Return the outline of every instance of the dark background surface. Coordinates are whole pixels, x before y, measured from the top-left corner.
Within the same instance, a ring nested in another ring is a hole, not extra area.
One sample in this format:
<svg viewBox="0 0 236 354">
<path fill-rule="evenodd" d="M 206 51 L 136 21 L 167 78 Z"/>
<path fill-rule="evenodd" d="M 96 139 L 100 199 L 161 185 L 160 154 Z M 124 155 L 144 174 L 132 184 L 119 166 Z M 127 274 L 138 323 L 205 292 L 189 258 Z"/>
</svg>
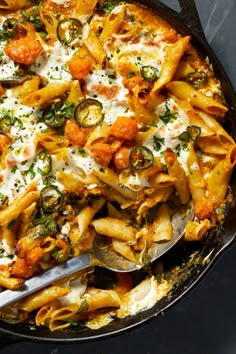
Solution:
<svg viewBox="0 0 236 354">
<path fill-rule="evenodd" d="M 15 343 L 15 338 L 0 334 L 0 354 L 24 354 L 28 353 L 39 354 L 60 354 L 64 353 L 79 354 L 156 354 L 236 354 L 236 245 L 234 245 L 221 256 L 198 286 L 174 307 L 162 316 L 144 326 L 122 335 L 105 340 L 90 343 L 74 344 L 67 345 L 32 343 L 23 341 Z M 236 89 L 236 0 L 195 0 L 208 41 L 221 61 L 233 84 Z M 176 7 L 176 0 L 164 0 L 163 2 L 172 7 Z"/>
</svg>

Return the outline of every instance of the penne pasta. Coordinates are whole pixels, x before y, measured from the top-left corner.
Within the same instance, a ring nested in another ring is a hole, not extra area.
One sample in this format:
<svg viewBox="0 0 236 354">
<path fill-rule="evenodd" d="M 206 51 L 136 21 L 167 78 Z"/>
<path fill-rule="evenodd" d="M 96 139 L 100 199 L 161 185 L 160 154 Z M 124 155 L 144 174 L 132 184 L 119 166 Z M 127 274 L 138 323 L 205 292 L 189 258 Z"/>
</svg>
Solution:
<svg viewBox="0 0 236 354">
<path fill-rule="evenodd" d="M 219 115 L 220 116 L 225 114 L 228 110 L 228 108 L 223 105 L 210 97 L 206 96 L 195 89 L 192 86 L 185 82 L 181 81 L 174 81 L 166 85 L 167 89 L 179 99 L 182 100 L 186 100 L 190 102 L 193 106 L 201 109 L 205 112 L 214 115 Z"/>
<path fill-rule="evenodd" d="M 30 312 L 39 308 L 59 297 L 67 295 L 70 291 L 70 290 L 71 289 L 58 286 L 51 286 L 47 288 L 42 290 L 41 290 L 34 294 L 30 295 L 25 299 L 21 300 L 18 305 L 18 309 L 19 308 L 25 311 Z"/>
<path fill-rule="evenodd" d="M 57 97 L 62 95 L 66 92 L 70 90 L 71 88 L 72 83 L 70 82 L 64 82 L 66 83 L 58 84 L 49 84 L 49 85 L 30 94 L 26 96 L 22 99 L 22 104 L 23 104 L 30 107 L 40 107 L 51 101 Z"/>
<path fill-rule="evenodd" d="M 105 199 L 101 198 L 99 199 L 94 201 L 93 205 L 84 207 L 76 217 L 77 218 L 75 218 L 78 223 L 79 231 L 80 235 L 81 235 L 86 231 L 92 220 L 95 214 L 101 209 L 105 202 Z"/>
<path fill-rule="evenodd" d="M 197 221 L 189 221 L 186 226 L 185 230 L 184 239 L 187 241 L 197 241 L 202 240 L 206 233 L 212 226 L 209 220 L 207 219 L 203 220 Z"/>
<path fill-rule="evenodd" d="M 165 161 L 167 165 L 169 175 L 175 177 L 176 179 L 174 185 L 176 189 L 177 193 L 182 204 L 186 204 L 190 199 L 191 196 L 188 184 L 188 180 L 184 170 L 180 164 L 175 153 L 171 150 L 167 148 L 164 155 Z"/>
<path fill-rule="evenodd" d="M 236 147 L 234 144 L 231 149 L 228 152 L 225 158 L 218 163 L 212 171 L 208 178 L 207 185 L 207 192 L 208 198 L 218 205 L 223 201 L 227 193 L 229 181 L 235 165 L 236 161 Z M 216 189 L 215 186 L 219 186 Z"/>
<path fill-rule="evenodd" d="M 31 2 L 28 0 L 5 0 L 0 3 L 0 9 L 12 10 L 21 9 L 22 9 L 27 6 L 31 5 Z"/>
<path fill-rule="evenodd" d="M 166 241 L 170 241 L 172 237 L 173 232 L 170 215 L 170 209 L 167 204 L 162 204 L 158 209 L 152 226 L 151 229 L 148 234 L 152 237 L 154 242 Z"/>
<path fill-rule="evenodd" d="M 131 261 L 135 262 L 136 260 L 133 250 L 132 250 L 131 246 L 127 245 L 128 244 L 124 242 L 116 239 L 112 239 L 112 246 L 114 250 L 123 256 L 127 259 Z"/>
<path fill-rule="evenodd" d="M 229 184 L 236 161 L 236 142 L 222 124 L 229 110 L 220 83 L 211 66 L 196 50 L 189 35 L 184 36 L 144 4 L 132 2 L 93 0 L 46 0 L 39 2 L 24 0 L 0 0 L 1 72 L 0 97 L 0 291 L 7 289 L 18 290 L 25 280 L 37 276 L 57 265 L 66 266 L 66 260 L 87 253 L 94 253 L 98 244 L 112 253 L 110 258 L 126 263 L 134 262 L 141 271 L 125 274 L 105 270 L 94 263 L 88 268 L 71 275 L 15 303 L 0 310 L 0 319 L 10 323 L 25 322 L 47 327 L 51 331 L 70 331 L 69 327 L 85 326 L 94 330 L 108 324 L 115 318 L 122 318 L 150 308 L 169 292 L 173 284 L 173 279 L 167 280 L 165 263 L 161 267 L 151 263 L 154 251 L 165 247 L 173 237 L 173 226 L 178 212 L 193 205 L 193 218 L 186 226 L 185 235 L 179 246 L 186 241 L 200 241 L 223 220 L 226 206 L 233 198 Z"/>
<path fill-rule="evenodd" d="M 106 57 L 106 53 L 102 45 L 101 44 L 99 39 L 91 28 L 87 27 L 84 27 L 83 34 L 83 41 L 86 47 L 94 59 L 100 66 L 102 69 L 104 66 L 104 65 Z"/>
<path fill-rule="evenodd" d="M 202 197 L 205 195 L 205 181 L 204 183 L 202 172 L 201 172 L 196 152 L 195 151 L 192 144 L 190 144 L 189 147 L 189 155 L 187 163 L 188 171 L 188 175 L 187 175 L 189 187 L 190 189 L 193 201 L 196 202 Z"/>
<path fill-rule="evenodd" d="M 165 60 L 161 70 L 160 77 L 155 83 L 151 93 L 152 95 L 156 95 L 162 87 L 169 83 L 172 79 L 177 69 L 180 60 L 188 46 L 190 40 L 190 36 L 187 36 L 178 40 L 176 43 L 168 45 L 165 50 Z"/>
<path fill-rule="evenodd" d="M 33 203 L 39 199 L 40 192 L 35 190 L 35 185 L 31 184 L 25 192 L 14 201 L 14 203 L 10 204 L 7 208 L 1 211 L 0 212 L 0 225 L 3 226 L 9 224 L 12 220 L 16 218 L 28 207 Z"/>
<path fill-rule="evenodd" d="M 2 275 L 0 275 L 0 286 L 11 290 L 15 290 L 16 289 L 23 284 L 23 280 L 19 278 L 9 277 L 11 278 L 6 278 Z"/>
<path fill-rule="evenodd" d="M 126 6 L 122 5 L 118 7 L 118 12 L 116 8 L 115 12 L 112 12 L 106 17 L 101 35 L 100 34 L 100 39 L 102 43 L 103 43 L 113 36 L 112 35 L 117 33 L 119 30 L 121 26 L 122 22 L 124 18 L 125 12 L 125 7 Z"/>
<path fill-rule="evenodd" d="M 95 7 L 98 1 L 99 0 L 92 0 L 88 1 L 84 0 L 78 0 L 76 4 L 76 6 L 74 10 L 76 15 L 77 16 L 90 15 L 92 14 Z"/>
<path fill-rule="evenodd" d="M 107 236 L 116 238 L 122 241 L 128 242 L 132 243 L 135 242 L 135 228 L 129 225 L 125 222 L 121 220 L 108 217 L 106 218 L 101 218 L 93 221 L 92 224 L 94 227 L 97 233 Z"/>
</svg>

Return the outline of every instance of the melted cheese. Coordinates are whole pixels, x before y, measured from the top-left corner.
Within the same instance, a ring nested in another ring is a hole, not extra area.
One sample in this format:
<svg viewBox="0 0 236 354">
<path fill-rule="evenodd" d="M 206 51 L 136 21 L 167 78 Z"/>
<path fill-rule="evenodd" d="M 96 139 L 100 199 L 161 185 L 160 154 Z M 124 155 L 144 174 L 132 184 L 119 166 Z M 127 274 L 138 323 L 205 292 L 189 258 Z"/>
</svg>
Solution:
<svg viewBox="0 0 236 354">
<path fill-rule="evenodd" d="M 149 309 L 155 305 L 157 301 L 167 294 L 170 289 L 170 285 L 166 283 L 158 284 L 153 276 L 145 279 L 128 293 L 123 296 L 121 306 L 117 313 L 118 317 L 121 318 L 125 317 L 129 315 L 135 315 L 139 312 Z"/>
<path fill-rule="evenodd" d="M 60 301 L 63 306 L 66 306 L 73 303 L 78 303 L 81 298 L 84 294 L 86 289 L 86 283 L 81 280 L 81 278 L 77 279 L 67 281 L 64 285 L 67 286 L 69 286 L 71 289 L 70 293 L 67 295 L 60 298 Z"/>
<path fill-rule="evenodd" d="M 110 69 L 106 70 L 100 70 L 88 75 L 86 79 L 87 89 L 91 98 L 94 98 L 101 102 L 105 116 L 104 120 L 110 125 L 115 121 L 118 116 L 129 116 L 133 113 L 129 111 L 128 100 L 127 96 L 129 92 L 123 85 L 122 81 L 122 77 L 115 73 Z"/>
<path fill-rule="evenodd" d="M 36 74 L 41 76 L 45 78 L 50 82 L 55 82 L 63 80 L 64 81 L 70 81 L 72 78 L 70 73 L 65 63 L 71 58 L 75 51 L 69 47 L 62 46 L 60 42 L 58 41 L 54 43 L 53 48 L 44 43 L 44 50 L 30 67 L 30 69 L 36 73 Z"/>
<path fill-rule="evenodd" d="M 159 119 L 156 125 L 156 127 L 152 128 L 152 133 L 148 135 L 148 136 L 143 143 L 143 145 L 149 148 L 152 152 L 154 157 L 158 157 L 164 164 L 163 152 L 168 148 L 174 150 L 181 142 L 179 139 L 179 135 L 184 132 L 187 128 L 189 124 L 189 119 L 187 115 L 181 110 L 173 98 L 169 100 L 156 107 L 156 115 Z M 181 149 L 178 155 L 178 159 L 183 168 L 187 173 L 187 166 L 188 150 Z M 168 106 L 169 111 L 174 114 L 176 118 L 171 120 L 166 124 L 160 119 L 160 116 L 164 115 Z M 156 137 L 160 142 L 160 149 L 157 148 L 155 142 Z"/>
<path fill-rule="evenodd" d="M 139 191 L 145 188 L 146 187 L 150 187 L 150 183 L 149 183 L 147 178 L 141 178 L 137 172 L 133 171 L 131 173 L 130 169 L 129 169 L 122 171 L 119 175 L 119 180 L 121 184 L 130 189 L 135 191 Z"/>
</svg>

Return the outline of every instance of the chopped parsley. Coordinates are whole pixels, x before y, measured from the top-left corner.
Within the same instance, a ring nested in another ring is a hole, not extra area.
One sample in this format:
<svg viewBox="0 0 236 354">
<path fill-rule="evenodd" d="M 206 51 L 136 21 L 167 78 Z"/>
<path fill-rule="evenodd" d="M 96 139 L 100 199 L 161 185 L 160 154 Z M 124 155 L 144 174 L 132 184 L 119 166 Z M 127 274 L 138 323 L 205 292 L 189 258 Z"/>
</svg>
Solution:
<svg viewBox="0 0 236 354">
<path fill-rule="evenodd" d="M 79 146 L 78 149 L 78 151 L 82 157 L 86 157 L 86 150 L 84 148 Z"/>
<path fill-rule="evenodd" d="M 152 119 L 151 124 L 150 122 L 149 127 L 157 127 L 157 123 L 155 119 Z"/>
<path fill-rule="evenodd" d="M 163 138 L 159 138 L 155 136 L 153 138 L 153 142 L 154 148 L 157 152 L 158 151 L 161 149 L 162 145 L 166 144 L 165 143 L 165 139 Z"/>
<path fill-rule="evenodd" d="M 12 168 L 11 172 L 14 173 L 17 171 L 18 167 L 16 165 Z"/>
<path fill-rule="evenodd" d="M 34 163 L 32 163 L 28 170 L 26 170 L 24 171 L 24 175 L 30 175 L 31 180 L 35 178 L 36 174 L 36 173 L 34 169 Z"/>
<path fill-rule="evenodd" d="M 42 30 L 43 30 L 43 26 L 44 27 L 40 20 L 39 12 L 42 4 L 42 2 L 41 2 L 37 5 L 39 6 L 34 7 L 34 8 L 27 12 L 26 10 L 21 11 L 20 13 L 23 17 L 24 20 L 32 23 L 32 24 L 37 31 Z"/>
<path fill-rule="evenodd" d="M 7 252 L 2 249 L 0 249 L 0 258 L 13 258 L 13 255 L 7 255 L 9 254 L 5 253 Z"/>
<path fill-rule="evenodd" d="M 185 152 L 188 148 L 188 144 L 184 143 L 185 144 L 179 144 L 175 147 L 174 151 L 179 158 L 181 151 L 181 150 L 185 150 Z"/>
<path fill-rule="evenodd" d="M 21 128 L 21 131 L 24 127 L 24 126 L 23 122 L 19 119 L 18 118 L 16 122 L 20 130 Z"/>
<path fill-rule="evenodd" d="M 141 61 L 141 57 L 139 55 L 136 59 L 136 63 L 134 63 L 138 66 L 142 65 Z"/>
<path fill-rule="evenodd" d="M 127 77 L 130 78 L 134 76 L 135 75 L 135 71 L 131 70 L 128 72 L 128 73 Z"/>
<path fill-rule="evenodd" d="M 108 78 L 115 80 L 116 78 L 115 74 L 110 74 L 109 73 Z"/>
<path fill-rule="evenodd" d="M 132 16 L 131 14 L 130 21 L 132 25 L 133 27 L 135 23 L 135 18 L 133 14 Z"/>
<path fill-rule="evenodd" d="M 77 314 L 82 314 L 88 311 L 89 306 L 87 300 L 85 299 L 83 299 L 77 312 Z"/>
<path fill-rule="evenodd" d="M 47 33 L 43 31 L 41 31 L 40 34 L 44 40 L 47 36 Z"/>
<path fill-rule="evenodd" d="M 200 161 L 201 160 L 203 155 L 202 151 L 198 151 L 197 153 L 197 157 Z"/>
<path fill-rule="evenodd" d="M 60 252 L 60 248 L 59 250 L 57 247 L 55 247 L 53 252 L 52 255 L 54 258 L 59 259 L 63 257 L 63 253 Z"/>
<path fill-rule="evenodd" d="M 160 115 L 159 118 L 164 122 L 162 123 L 166 124 L 170 122 L 172 122 L 177 119 L 177 114 L 171 112 L 169 107 L 168 106 L 167 101 L 165 104 L 166 110 L 164 114 L 165 115 Z"/>
<path fill-rule="evenodd" d="M 39 118 L 38 122 L 44 122 L 47 126 L 52 127 L 59 127 L 65 124 L 66 117 L 67 118 L 75 116 L 74 115 L 74 103 L 70 102 L 56 102 L 58 103 L 54 103 L 45 110 L 42 116 L 42 117 Z"/>
<path fill-rule="evenodd" d="M 79 325 L 78 322 L 77 322 L 74 320 L 69 318 L 65 320 L 72 326 L 78 326 Z"/>
<path fill-rule="evenodd" d="M 12 220 L 12 222 L 11 220 L 7 226 L 7 230 L 8 228 L 9 230 L 16 224 L 16 220 Z"/>
<path fill-rule="evenodd" d="M 101 8 L 101 11 L 108 14 L 118 5 L 115 0 L 104 0 L 103 4 Z"/>
<path fill-rule="evenodd" d="M 64 70 L 64 71 L 69 73 L 70 72 L 69 69 L 68 65 L 65 63 L 61 65 L 61 69 Z"/>
</svg>

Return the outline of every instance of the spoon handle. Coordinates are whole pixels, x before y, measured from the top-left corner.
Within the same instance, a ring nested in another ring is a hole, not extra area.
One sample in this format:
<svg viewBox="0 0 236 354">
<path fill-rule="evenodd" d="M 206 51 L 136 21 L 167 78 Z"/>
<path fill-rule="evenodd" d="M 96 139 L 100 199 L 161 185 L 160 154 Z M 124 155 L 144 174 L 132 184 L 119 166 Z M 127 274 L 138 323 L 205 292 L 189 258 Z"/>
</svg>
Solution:
<svg viewBox="0 0 236 354">
<path fill-rule="evenodd" d="M 13 303 L 51 284 L 51 283 L 70 275 L 75 272 L 83 269 L 87 267 L 91 264 L 91 256 L 88 254 L 82 254 L 82 255 L 72 258 L 68 260 L 64 263 L 56 266 L 48 270 L 42 274 L 36 276 L 24 282 L 23 286 L 18 289 L 14 290 L 5 290 L 0 293 L 0 308 L 4 307 Z"/>
</svg>

